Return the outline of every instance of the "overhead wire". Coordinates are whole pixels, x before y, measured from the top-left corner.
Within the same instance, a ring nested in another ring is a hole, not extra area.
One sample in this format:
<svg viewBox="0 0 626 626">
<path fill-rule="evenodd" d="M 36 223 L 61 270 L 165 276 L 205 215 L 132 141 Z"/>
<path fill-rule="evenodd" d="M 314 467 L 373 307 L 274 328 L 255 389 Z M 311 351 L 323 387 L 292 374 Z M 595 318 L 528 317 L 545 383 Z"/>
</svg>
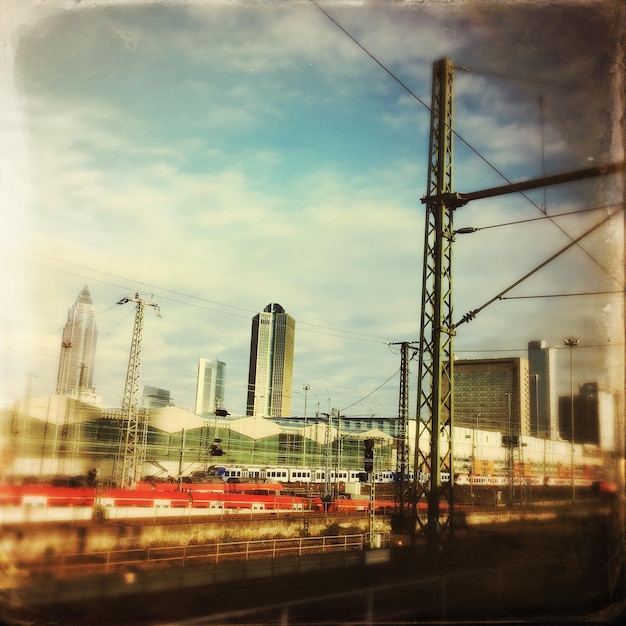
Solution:
<svg viewBox="0 0 626 626">
<path fill-rule="evenodd" d="M 430 112 L 430 107 L 421 99 L 401 80 L 382 63 L 359 42 L 342 26 L 331 16 L 324 10 L 319 5 L 315 0 L 310 0 L 313 4 L 366 54 L 384 71 L 408 93 Z M 138 284 L 142 284 L 163 291 L 183 296 L 184 297 L 238 310 L 248 312 L 255 312 L 250 309 L 247 309 L 213 301 L 204 298 L 157 286 L 139 282 Z M 510 183 L 511 181 L 482 155 L 479 151 L 474 148 L 462 137 L 457 132 L 453 130 L 454 135 L 506 181 Z M 532 272 L 509 288 L 510 289 L 518 284 L 523 280 L 542 267 L 548 262 L 560 254 L 573 245 L 578 245 L 578 242 L 582 237 L 574 239 L 564 230 L 557 224 L 555 224 L 566 236 L 572 240 L 572 243 L 554 257 L 543 263 Z M 371 337 L 362 333 L 354 333 L 351 331 L 343 331 L 339 329 L 330 328 L 319 325 L 311 324 L 304 322 L 299 322 L 299 324 L 304 324 L 315 328 L 319 328 L 336 332 L 347 333 L 351 335 L 359 335 L 362 337 Z M 225 312 L 195 304 L 172 299 L 164 296 L 158 296 L 164 299 L 186 305 L 227 314 Z M 398 372 L 396 372 L 377 388 L 360 400 L 347 407 L 348 408 L 360 402 L 389 382 Z M 128 279 L 103 272 L 100 273 L 125 280 L 130 280 Z M 521 194 L 528 199 L 531 204 L 541 211 L 541 209 L 524 194 Z M 599 263 L 588 252 L 581 248 L 594 262 Z M 508 288 L 494 299 L 503 299 L 502 294 L 507 292 Z M 506 76 L 491 72 L 484 71 L 481 73 L 492 74 L 498 76 Z M 544 214 L 544 217 L 536 219 L 543 219 L 547 218 L 553 221 L 553 216 L 548 216 Z M 369 339 L 360 339 L 354 336 L 345 338 L 367 341 Z M 532 79 L 519 77 L 518 80 L 530 80 Z M 457 68 L 466 71 L 471 71 L 466 68 Z M 118 287 L 120 286 L 112 283 L 105 283 Z M 98 270 L 93 270 L 84 267 L 90 271 L 98 272 Z M 242 315 L 230 314 L 240 317 L 245 317 Z M 480 72 L 480 70 L 470 70 L 474 72 Z M 539 79 L 532 82 L 542 82 Z M 484 306 L 477 310 L 482 310 L 486 305 L 482 305 Z M 307 332 L 319 332 L 311 330 Z M 604 271 L 609 271 L 603 267 Z M 56 270 L 60 272 L 66 270 Z M 106 281 L 98 281 L 103 283 Z M 612 214 L 608 219 L 615 214 Z"/>
<path fill-rule="evenodd" d="M 157 292 L 162 291 L 176 294 L 193 299 L 204 301 L 239 310 L 253 313 L 256 311 L 221 303 L 183 292 L 140 281 L 136 281 L 130 278 L 105 272 L 83 265 L 62 260 L 51 256 L 29 251 L 24 252 L 47 259 L 55 262 L 77 267 L 97 274 L 101 274 L 146 287 L 148 287 Z M 308 332 L 341 338 L 372 343 L 390 343 L 382 337 L 377 337 L 361 333 L 357 333 L 310 323 L 298 321 L 298 324 L 312 327 L 311 329 L 301 328 L 302 332 Z M 159 299 L 183 305 L 248 319 L 246 316 L 226 312 L 191 302 L 186 302 L 158 294 Z M 80 274 L 47 265 L 42 266 L 71 275 L 78 275 L 82 278 L 99 282 L 123 289 L 128 287 Z M 375 393 L 390 381 L 397 374 L 397 370 L 393 375 L 367 394 L 346 408 L 347 409 L 358 404 Z M 103 336 L 108 336 L 126 319 L 132 315 L 132 309 L 128 309 L 127 314 Z M 326 330 L 342 334 L 336 334 L 320 332 Z M 115 306 L 109 306 L 106 311 L 112 310 Z M 41 265 L 35 262 L 30 262 Z"/>
<path fill-rule="evenodd" d="M 600 295 L 623 294 L 623 291 L 619 290 L 583 292 L 550 294 L 544 294 L 521 296 L 500 297 L 501 300 L 533 299 L 560 297 L 575 297 L 595 295 Z"/>
<path fill-rule="evenodd" d="M 249 316 L 221 310 L 216 308 L 164 296 L 161 292 L 176 294 L 186 298 L 256 315 L 255 310 L 219 302 L 202 297 L 161 286 L 110 273 L 83 265 L 31 251 L 21 251 L 23 252 L 59 263 L 79 268 L 95 274 L 100 274 L 121 280 L 136 285 L 140 285 L 150 288 L 153 295 L 158 295 L 159 299 L 174 303 L 245 319 L 249 319 Z M 318 333 L 330 336 L 337 336 L 342 338 L 375 343 L 388 343 L 387 339 L 383 337 L 325 326 L 297 320 L 297 324 L 311 327 L 311 329 L 302 328 L 304 332 Z M 132 290 L 127 285 L 123 285 L 81 274 L 64 269 L 47 265 L 30 260 L 30 263 L 63 273 L 94 281 L 128 291 Z M 329 332 L 323 332 L 314 329 L 319 329 L 341 334 L 335 335 Z M 107 312 L 115 307 L 108 307 Z"/>
<path fill-rule="evenodd" d="M 581 240 L 590 234 L 616 215 L 623 211 L 623 208 L 615 211 L 593 226 L 567 245 L 545 260 L 529 272 L 487 301 L 479 307 L 467 313 L 456 323 L 451 326 L 454 330 L 460 325 L 468 322 L 474 319 L 477 314 L 496 301 L 501 300 L 504 295 L 523 282 L 575 245 Z"/>
<path fill-rule="evenodd" d="M 310 0 L 310 2 L 382 69 L 409 94 L 419 102 L 429 113 L 432 109 L 420 98 L 398 77 L 388 68 L 373 54 L 352 35 L 335 19 L 314 0 Z M 512 180 L 510 179 L 454 129 L 450 129 L 454 136 L 508 184 L 512 184 Z M 576 244 L 584 254 L 610 276 L 615 280 L 619 280 L 591 254 L 581 246 Z M 553 225 L 572 241 L 574 241 L 573 237 L 550 217 L 546 215 Z M 519 192 L 528 202 L 543 214 L 545 214 L 541 207 L 534 202 L 528 195 L 523 192 Z M 525 80 L 530 80 L 527 78 L 516 77 L 512 75 L 499 74 L 500 77 L 506 77 L 510 79 Z M 470 72 L 468 67 L 454 65 L 455 69 L 460 69 L 461 71 Z M 554 84 L 559 84 L 552 81 L 542 81 Z M 539 78 L 535 82 L 541 82 Z"/>
<path fill-rule="evenodd" d="M 606 205 L 601 206 L 556 213 L 549 216 L 543 214 L 541 217 L 529 218 L 494 224 L 478 227 L 473 227 L 472 232 L 515 225 L 555 218 L 581 214 L 594 211 L 611 209 L 620 207 L 619 203 L 618 204 Z"/>
<path fill-rule="evenodd" d="M 455 65 L 455 69 L 468 73 L 482 74 L 522 82 L 526 82 L 553 86 L 557 86 L 565 88 L 574 89 L 578 88 L 578 84 L 562 82 L 551 79 L 545 79 L 534 77 L 488 70 L 476 68 L 472 68 L 465 66 Z"/>
<path fill-rule="evenodd" d="M 343 411 L 347 410 L 363 401 L 372 395 L 383 387 L 394 378 L 397 376 L 400 370 L 398 368 L 393 374 L 377 387 L 367 394 L 355 402 L 340 410 Z"/>
<path fill-rule="evenodd" d="M 536 221 L 580 214 L 599 210 L 616 209 L 610 217 L 621 211 L 621 205 L 612 205 L 582 209 L 560 213 L 549 216 L 545 215 L 535 218 L 530 218 L 508 222 L 479 227 L 473 227 L 467 230 L 473 233 L 484 230 L 522 224 Z M 583 296 L 601 295 L 623 293 L 623 290 L 597 291 L 580 292 L 572 294 L 564 293 L 558 294 L 540 295 L 499 298 L 503 300 L 540 298 L 554 297 Z M 607 269 L 603 268 L 612 279 L 622 287 L 622 281 L 619 277 L 615 276 Z M 461 232 L 465 229 L 457 229 L 454 234 Z"/>
<path fill-rule="evenodd" d="M 544 189 L 544 204 L 540 206 L 529 198 L 524 192 L 519 192 L 529 203 L 542 213 L 543 216 L 550 220 L 553 225 L 572 241 L 575 239 L 569 233 L 553 220 L 553 216 L 547 214 L 545 187 Z M 491 168 L 495 172 L 503 178 L 509 185 L 513 182 L 501 172 L 480 153 L 471 146 L 465 139 L 452 129 L 455 136 Z M 615 276 L 588 251 L 580 245 L 576 244 L 579 249 L 592 261 L 596 264 L 615 281 L 620 283 L 620 279 Z M 482 73 L 494 75 L 512 80 L 530 81 L 529 77 L 522 77 L 509 74 L 484 71 Z M 555 81 L 544 81 L 537 79 L 532 82 L 544 82 L 548 84 L 573 87 L 564 83 L 559 83 Z M 480 70 L 472 70 L 466 67 L 455 65 L 455 69 L 459 69 L 466 72 L 480 73 Z M 543 151 L 543 98 L 541 98 L 542 147 Z M 545 161 L 543 153 L 542 156 L 542 168 L 545 177 Z"/>
</svg>

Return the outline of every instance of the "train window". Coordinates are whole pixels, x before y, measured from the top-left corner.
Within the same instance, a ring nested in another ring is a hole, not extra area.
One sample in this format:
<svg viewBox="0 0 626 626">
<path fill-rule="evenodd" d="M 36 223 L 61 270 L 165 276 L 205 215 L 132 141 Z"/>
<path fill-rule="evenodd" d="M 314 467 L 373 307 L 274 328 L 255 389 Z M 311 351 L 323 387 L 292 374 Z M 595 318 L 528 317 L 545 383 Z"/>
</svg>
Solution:
<svg viewBox="0 0 626 626">
<path fill-rule="evenodd" d="M 23 499 L 23 505 L 29 507 L 37 507 L 35 508 L 45 507 L 47 503 L 47 498 L 44 496 L 25 496 Z"/>
</svg>

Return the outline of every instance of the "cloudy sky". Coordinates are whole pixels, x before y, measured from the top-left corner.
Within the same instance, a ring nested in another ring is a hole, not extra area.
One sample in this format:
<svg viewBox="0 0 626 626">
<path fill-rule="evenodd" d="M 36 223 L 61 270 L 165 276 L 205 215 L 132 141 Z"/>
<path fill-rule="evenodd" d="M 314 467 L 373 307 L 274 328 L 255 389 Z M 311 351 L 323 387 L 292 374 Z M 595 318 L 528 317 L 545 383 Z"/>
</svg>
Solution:
<svg viewBox="0 0 626 626">
<path fill-rule="evenodd" d="M 86 283 L 95 303 L 99 336 L 94 383 L 106 405 L 119 405 L 124 386 L 135 306 L 116 302 L 137 292 L 159 304 L 163 318 L 145 310 L 141 383 L 169 389 L 178 407 L 192 407 L 198 358 L 219 358 L 227 363 L 226 406 L 233 413 L 245 412 L 251 318 L 269 303 L 278 302 L 297 320 L 292 414 L 304 414 L 304 384 L 309 385 L 308 413 L 336 408 L 349 415 L 397 415 L 400 355 L 393 343 L 419 339 L 424 222 L 432 64 L 445 56 L 455 63 L 455 189 L 468 192 L 520 180 L 602 164 L 623 158 L 614 138 L 615 82 L 622 64 L 613 2 L 565 3 L 550 7 L 535 2 L 444 2 L 264 1 L 145 2 L 50 0 L 43 2 L 10 0 L 2 4 L 3 56 L 0 190 L 2 194 L 2 405 L 24 396 L 29 380 L 33 396 L 54 393 L 62 332 L 67 312 Z M 529 339 L 561 346 L 566 335 L 578 336 L 575 382 L 595 380 L 609 387 L 617 384 L 622 346 L 620 292 L 622 221 L 620 214 L 482 312 L 472 322 L 459 326 L 454 348 L 460 358 L 525 355 Z M 474 235 L 458 235 L 454 255 L 454 308 L 457 318 L 484 304 L 608 215 L 620 198 L 613 176 L 475 202 L 455 212 L 455 227 L 481 227 Z M 560 389 L 569 389 L 567 351 L 558 353 Z"/>
</svg>

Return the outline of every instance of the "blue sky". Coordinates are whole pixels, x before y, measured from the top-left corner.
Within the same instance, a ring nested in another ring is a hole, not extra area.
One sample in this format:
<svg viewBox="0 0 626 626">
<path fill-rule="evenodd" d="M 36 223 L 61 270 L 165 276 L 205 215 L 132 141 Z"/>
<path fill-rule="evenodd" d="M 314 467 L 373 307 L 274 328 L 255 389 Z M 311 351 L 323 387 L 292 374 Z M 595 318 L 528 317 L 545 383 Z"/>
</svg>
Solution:
<svg viewBox="0 0 626 626">
<path fill-rule="evenodd" d="M 496 10 L 485 3 L 319 2 L 321 7 L 398 79 L 393 78 L 311 2 L 52 2 L 7 2 L 4 23 L 7 108 L 3 115 L 2 192 L 6 211 L 2 238 L 6 298 L 2 313 L 3 403 L 23 396 L 29 377 L 36 396 L 54 392 L 63 323 L 83 285 L 88 284 L 96 306 L 99 337 L 94 384 L 107 405 L 116 405 L 123 391 L 135 309 L 115 303 L 138 290 L 160 304 L 162 320 L 145 311 L 141 382 L 170 390 L 178 406 L 192 406 L 198 357 L 219 358 L 227 363 L 226 404 L 232 413 L 244 412 L 251 317 L 271 302 L 279 302 L 296 320 L 293 414 L 303 414 L 303 385 L 310 385 L 308 411 L 337 408 L 353 415 L 397 415 L 399 353 L 387 343 L 418 339 L 424 216 L 432 63 L 447 56 L 457 65 L 455 80 L 455 180 L 458 191 L 472 191 L 517 180 L 614 161 L 611 84 L 618 34 L 610 19 L 611 1 L 548 7 L 509 1 Z M 460 357 L 523 355 L 529 340 L 542 339 L 560 346 L 565 335 L 578 335 L 577 377 L 614 387 L 621 362 L 621 305 L 617 295 L 535 298 L 497 302 L 460 329 L 454 346 Z M 486 230 L 458 238 L 455 248 L 455 309 L 458 318 L 487 301 L 607 214 L 604 210 Z M 620 270 L 622 219 L 617 219 L 527 281 L 509 295 L 548 295 L 619 289 Z M 612 206 L 618 198 L 613 179 L 596 180 L 478 202 L 457 211 L 454 225 L 482 227 L 539 217 L 544 201 L 549 214 Z"/>
</svg>

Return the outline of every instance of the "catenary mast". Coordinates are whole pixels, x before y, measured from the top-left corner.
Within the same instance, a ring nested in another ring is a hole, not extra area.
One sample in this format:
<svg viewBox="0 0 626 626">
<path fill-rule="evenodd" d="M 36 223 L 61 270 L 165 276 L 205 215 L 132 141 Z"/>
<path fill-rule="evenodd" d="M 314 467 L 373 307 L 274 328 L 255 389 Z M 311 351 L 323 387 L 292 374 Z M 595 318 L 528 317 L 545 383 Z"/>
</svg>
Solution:
<svg viewBox="0 0 626 626">
<path fill-rule="evenodd" d="M 426 203 L 426 216 L 421 311 L 414 475 L 412 534 L 416 532 L 417 525 L 427 533 L 429 544 L 438 543 L 440 535 L 453 533 L 452 426 L 453 371 L 452 270 L 453 216 L 454 208 L 445 202 L 445 195 L 452 192 L 453 141 L 453 67 L 450 59 L 441 59 L 433 64 L 432 95 L 427 196 L 432 199 Z M 424 493 L 428 503 L 427 522 L 417 516 L 417 499 Z M 428 475 L 428 482 L 419 482 L 419 476 Z M 439 506 L 446 501 L 447 507 Z M 448 480 L 441 479 L 447 474 Z"/>
<path fill-rule="evenodd" d="M 397 436 L 397 452 L 395 494 L 395 507 L 394 522 L 398 529 L 404 531 L 407 520 L 407 488 L 409 484 L 410 453 L 409 430 L 409 348 L 413 346 L 407 342 L 401 342 L 401 356 L 400 379 Z"/>
<path fill-rule="evenodd" d="M 145 305 L 154 307 L 156 314 L 160 317 L 159 305 L 151 301 L 143 301 L 137 292 L 134 298 L 126 297 L 116 303 L 121 305 L 130 302 L 136 302 L 136 311 L 122 407 L 122 423 L 124 427 L 121 431 L 120 447 L 115 462 L 113 475 L 116 483 L 122 488 L 132 488 L 138 480 L 137 473 L 143 466 L 146 456 L 147 432 L 147 419 L 140 420 L 138 408 L 138 396 L 141 361 L 141 347 L 144 311 Z"/>
<path fill-rule="evenodd" d="M 455 209 L 475 200 L 618 173 L 624 174 L 624 162 L 617 162 L 467 193 L 452 193 L 453 135 L 453 65 L 447 58 L 433 64 L 433 74 L 428 181 L 428 193 L 422 200 L 426 207 L 426 214 L 418 384 L 417 418 L 412 503 L 413 516 L 412 537 L 416 534 L 418 525 L 427 535 L 430 545 L 437 544 L 446 535 L 451 537 L 454 531 L 453 465 L 452 435 L 453 431 L 453 339 L 456 327 L 473 319 L 478 313 L 535 273 L 539 269 L 610 219 L 612 214 L 569 243 L 566 247 L 481 306 L 467 313 L 455 324 L 452 318 L 452 245 L 454 240 L 453 215 Z M 427 496 L 428 514 L 426 522 L 417 515 L 417 501 L 423 495 Z M 428 475 L 427 482 L 420 482 L 420 476 Z"/>
</svg>

